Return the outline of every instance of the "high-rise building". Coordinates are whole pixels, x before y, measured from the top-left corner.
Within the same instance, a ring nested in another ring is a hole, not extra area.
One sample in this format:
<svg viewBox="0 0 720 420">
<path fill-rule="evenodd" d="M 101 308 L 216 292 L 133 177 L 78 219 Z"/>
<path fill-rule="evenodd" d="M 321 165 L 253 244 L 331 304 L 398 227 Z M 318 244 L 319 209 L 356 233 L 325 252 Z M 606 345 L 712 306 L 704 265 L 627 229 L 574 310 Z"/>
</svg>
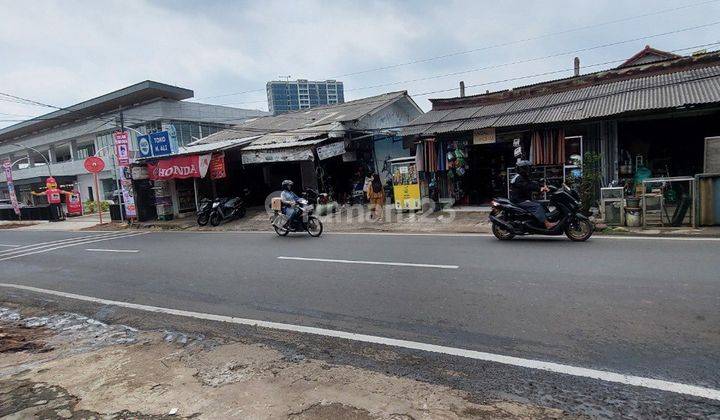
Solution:
<svg viewBox="0 0 720 420">
<path fill-rule="evenodd" d="M 302 79 L 292 81 L 271 81 L 267 83 L 267 94 L 269 111 L 275 115 L 298 110 L 307 109 L 319 106 L 336 104 L 344 102 L 344 98 L 343 83 L 335 80 L 317 81 L 310 81 Z"/>
</svg>

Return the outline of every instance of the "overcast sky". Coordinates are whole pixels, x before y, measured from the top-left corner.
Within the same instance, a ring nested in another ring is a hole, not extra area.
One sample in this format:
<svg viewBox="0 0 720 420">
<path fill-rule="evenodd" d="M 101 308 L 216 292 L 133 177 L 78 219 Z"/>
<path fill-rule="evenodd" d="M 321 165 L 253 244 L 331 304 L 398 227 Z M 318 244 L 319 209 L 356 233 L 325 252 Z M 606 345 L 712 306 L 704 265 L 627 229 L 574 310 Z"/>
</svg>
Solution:
<svg viewBox="0 0 720 420">
<path fill-rule="evenodd" d="M 676 50 L 720 41 L 720 1 L 694 0 L 580 1 L 164 1 L 28 1 L 0 0 L 0 91 L 58 106 L 67 106 L 148 79 L 193 89 L 197 101 L 266 110 L 265 83 L 281 76 L 309 79 L 335 78 L 344 82 L 346 101 L 389 91 L 407 90 L 424 110 L 431 108 L 427 98 L 457 96 L 458 81 L 481 87 L 468 88 L 468 95 L 572 75 L 572 57 L 579 56 L 585 73 L 616 65 L 586 66 L 628 58 L 647 44 L 663 50 Z M 47 113 L 51 109 L 0 101 L 0 127 L 16 123 L 12 121 Z M 716 25 L 645 39 L 637 39 L 712 23 Z M 561 70 L 566 71 L 499 83 L 492 82 Z M 426 59 L 470 50 L 478 51 L 436 59 Z M 421 62 L 374 71 L 366 71 L 414 61 Z M 652 15 L 616 22 L 648 13 Z M 447 88 L 453 91 L 426 94 Z M 618 45 L 595 48 L 612 42 Z M 670 13 L 653 13 L 678 8 Z"/>
</svg>

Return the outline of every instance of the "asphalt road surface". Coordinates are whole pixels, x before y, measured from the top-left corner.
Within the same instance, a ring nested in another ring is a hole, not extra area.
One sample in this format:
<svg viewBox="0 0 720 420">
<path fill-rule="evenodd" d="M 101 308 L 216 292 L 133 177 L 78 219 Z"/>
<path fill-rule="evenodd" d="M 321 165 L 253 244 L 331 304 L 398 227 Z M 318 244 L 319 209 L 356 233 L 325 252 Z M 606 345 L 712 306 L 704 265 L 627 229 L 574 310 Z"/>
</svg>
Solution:
<svg viewBox="0 0 720 420">
<path fill-rule="evenodd" d="M 325 328 L 519 357 L 694 385 L 715 390 L 720 389 L 720 240 L 688 240 L 597 237 L 585 243 L 539 238 L 501 242 L 487 236 L 462 236 L 329 234 L 317 239 L 304 235 L 281 238 L 269 232 L 255 233 L 87 233 L 0 231 L 0 283 L 10 283 L 152 306 Z M 692 399 L 695 411 L 679 413 L 687 415 L 720 413 L 718 402 Z"/>
</svg>

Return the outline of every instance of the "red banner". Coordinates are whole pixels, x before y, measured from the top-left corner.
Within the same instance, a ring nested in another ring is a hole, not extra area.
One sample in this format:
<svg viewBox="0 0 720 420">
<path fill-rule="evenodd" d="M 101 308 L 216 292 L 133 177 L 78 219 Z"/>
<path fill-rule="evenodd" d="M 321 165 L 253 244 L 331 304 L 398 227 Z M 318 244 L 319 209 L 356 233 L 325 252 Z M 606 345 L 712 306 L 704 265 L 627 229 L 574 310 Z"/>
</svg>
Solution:
<svg viewBox="0 0 720 420">
<path fill-rule="evenodd" d="M 221 179 L 227 176 L 226 172 L 225 159 L 224 153 L 220 153 L 216 154 L 213 154 L 212 158 L 210 162 L 210 166 L 209 170 L 211 179 Z"/>
<path fill-rule="evenodd" d="M 196 177 L 200 178 L 204 177 L 207 173 L 210 162 L 211 155 L 206 155 L 178 156 L 168 159 L 159 160 L 155 163 L 148 163 L 148 170 L 150 179 L 155 180 L 183 179 Z"/>
</svg>

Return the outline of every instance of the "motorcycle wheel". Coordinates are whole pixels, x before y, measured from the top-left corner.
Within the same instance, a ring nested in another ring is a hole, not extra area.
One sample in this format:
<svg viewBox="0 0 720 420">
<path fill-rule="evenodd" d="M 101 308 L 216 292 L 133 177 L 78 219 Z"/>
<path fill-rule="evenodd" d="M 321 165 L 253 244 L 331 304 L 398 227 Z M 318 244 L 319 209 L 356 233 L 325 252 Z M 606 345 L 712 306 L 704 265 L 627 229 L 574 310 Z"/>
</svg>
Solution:
<svg viewBox="0 0 720 420">
<path fill-rule="evenodd" d="M 502 240 L 504 241 L 513 239 L 515 236 L 515 234 L 506 230 L 500 226 L 498 225 L 493 223 L 492 226 L 492 231 L 494 235 L 497 239 Z"/>
<path fill-rule="evenodd" d="M 592 223 L 588 220 L 578 220 L 570 222 L 566 227 L 565 232 L 566 236 L 572 241 L 579 242 L 585 241 L 590 238 L 593 232 L 593 227 Z"/>
<path fill-rule="evenodd" d="M 205 226 L 208 224 L 209 220 L 209 215 L 208 213 L 205 213 L 198 215 L 197 220 L 198 225 L 201 226 Z"/>
<path fill-rule="evenodd" d="M 283 237 L 288 235 L 289 231 L 288 229 L 284 229 L 273 225 L 273 227 L 277 235 Z"/>
<path fill-rule="evenodd" d="M 209 220 L 210 224 L 214 227 L 218 226 L 222 221 L 222 218 L 220 214 L 216 212 L 213 212 L 210 216 Z"/>
<path fill-rule="evenodd" d="M 306 224 L 306 229 L 309 234 L 313 237 L 318 237 L 322 234 L 323 230 L 323 225 L 321 221 L 317 218 L 313 216 L 310 216 Z"/>
</svg>

